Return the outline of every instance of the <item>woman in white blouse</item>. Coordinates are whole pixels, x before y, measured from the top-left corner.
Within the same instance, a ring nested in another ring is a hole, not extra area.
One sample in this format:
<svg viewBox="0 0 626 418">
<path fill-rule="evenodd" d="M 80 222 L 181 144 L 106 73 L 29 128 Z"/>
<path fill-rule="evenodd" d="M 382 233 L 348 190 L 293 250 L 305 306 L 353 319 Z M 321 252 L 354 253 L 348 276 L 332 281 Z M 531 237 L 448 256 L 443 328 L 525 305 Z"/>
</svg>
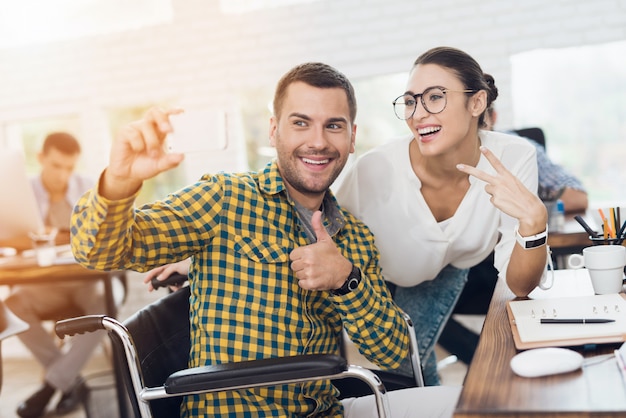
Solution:
<svg viewBox="0 0 626 418">
<path fill-rule="evenodd" d="M 425 361 L 424 373 L 427 385 L 439 384 L 433 348 L 466 282 L 469 268 L 480 262 L 495 248 L 495 266 L 516 296 L 526 296 L 538 285 L 546 266 L 547 210 L 537 195 L 537 167 L 534 147 L 524 139 L 497 132 L 484 131 L 484 114 L 498 95 L 492 76 L 484 73 L 477 62 L 465 52 L 453 48 L 439 47 L 425 52 L 415 62 L 409 75 L 406 91 L 394 101 L 394 111 L 399 118 L 405 120 L 412 135 L 382 145 L 361 156 L 349 169 L 335 189 L 339 202 L 367 224 L 374 233 L 381 256 L 382 273 L 395 289 L 395 301 L 413 318 L 422 357 Z"/>
</svg>

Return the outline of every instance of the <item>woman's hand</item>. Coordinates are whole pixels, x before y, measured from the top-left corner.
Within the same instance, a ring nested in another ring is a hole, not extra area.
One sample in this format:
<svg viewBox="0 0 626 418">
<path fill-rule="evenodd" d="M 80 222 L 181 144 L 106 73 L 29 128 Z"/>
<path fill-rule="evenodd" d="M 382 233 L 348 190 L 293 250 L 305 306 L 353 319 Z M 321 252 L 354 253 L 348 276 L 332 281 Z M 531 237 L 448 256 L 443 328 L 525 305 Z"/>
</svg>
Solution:
<svg viewBox="0 0 626 418">
<path fill-rule="evenodd" d="M 486 147 L 480 147 L 481 151 L 495 170 L 497 174 L 491 175 L 477 168 L 461 164 L 457 165 L 457 169 L 486 182 L 485 190 L 491 197 L 492 204 L 503 212 L 519 220 L 519 231 L 522 236 L 529 236 L 545 231 L 547 220 L 547 209 L 541 200 L 529 190 L 525 186 L 520 180 L 507 170 L 498 158 Z"/>
</svg>

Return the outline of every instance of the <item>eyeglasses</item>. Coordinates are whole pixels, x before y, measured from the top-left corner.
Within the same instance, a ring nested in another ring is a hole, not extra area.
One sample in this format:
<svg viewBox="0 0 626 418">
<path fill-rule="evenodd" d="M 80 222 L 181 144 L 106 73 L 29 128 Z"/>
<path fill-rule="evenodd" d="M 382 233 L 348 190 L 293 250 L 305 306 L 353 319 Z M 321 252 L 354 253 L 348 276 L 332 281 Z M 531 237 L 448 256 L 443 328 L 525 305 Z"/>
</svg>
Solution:
<svg viewBox="0 0 626 418">
<path fill-rule="evenodd" d="M 425 110 L 431 114 L 437 114 L 442 112 L 445 108 L 447 104 L 447 99 L 446 94 L 449 92 L 472 93 L 476 92 L 476 90 L 452 90 L 437 86 L 426 88 L 421 94 L 411 94 L 405 93 L 394 100 L 393 105 L 395 114 L 399 119 L 404 120 L 410 119 L 415 113 L 417 106 L 417 99 L 419 98 Z"/>
</svg>

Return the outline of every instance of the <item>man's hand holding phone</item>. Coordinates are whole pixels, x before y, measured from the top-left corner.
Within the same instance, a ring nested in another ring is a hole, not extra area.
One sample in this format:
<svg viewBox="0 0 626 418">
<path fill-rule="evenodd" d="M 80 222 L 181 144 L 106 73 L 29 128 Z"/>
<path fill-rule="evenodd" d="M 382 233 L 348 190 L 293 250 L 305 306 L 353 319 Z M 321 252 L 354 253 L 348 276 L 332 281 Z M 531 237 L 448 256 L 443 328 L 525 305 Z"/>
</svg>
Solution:
<svg viewBox="0 0 626 418">
<path fill-rule="evenodd" d="M 108 199 L 115 200 L 131 196 L 140 188 L 143 181 L 178 166 L 185 156 L 180 153 L 166 153 L 164 145 L 166 135 L 172 131 L 170 116 L 182 113 L 182 109 L 171 109 L 151 108 L 144 117 L 123 127 L 112 145 L 109 164 L 103 175 L 100 187 L 101 195 Z"/>
</svg>

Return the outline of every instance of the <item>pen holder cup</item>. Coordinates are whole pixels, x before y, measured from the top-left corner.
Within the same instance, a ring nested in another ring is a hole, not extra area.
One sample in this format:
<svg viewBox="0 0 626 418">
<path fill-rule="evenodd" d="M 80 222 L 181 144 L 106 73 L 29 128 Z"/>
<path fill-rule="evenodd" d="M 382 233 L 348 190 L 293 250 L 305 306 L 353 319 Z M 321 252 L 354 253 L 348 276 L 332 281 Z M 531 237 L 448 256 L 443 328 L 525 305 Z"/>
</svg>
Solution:
<svg viewBox="0 0 626 418">
<path fill-rule="evenodd" d="M 589 238 L 594 246 L 599 245 L 622 245 L 623 242 L 625 238 L 625 235 L 620 236 L 622 237 L 617 238 L 613 238 L 595 237 L 590 236 Z"/>
</svg>

